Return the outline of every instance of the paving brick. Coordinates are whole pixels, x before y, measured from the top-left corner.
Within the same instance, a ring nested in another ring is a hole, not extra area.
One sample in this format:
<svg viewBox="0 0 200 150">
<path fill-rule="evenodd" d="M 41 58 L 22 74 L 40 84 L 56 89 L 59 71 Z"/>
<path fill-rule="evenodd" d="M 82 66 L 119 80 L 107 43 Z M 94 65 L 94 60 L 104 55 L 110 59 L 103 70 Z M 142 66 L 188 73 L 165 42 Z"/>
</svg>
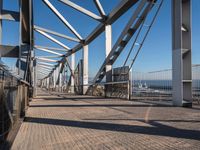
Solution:
<svg viewBox="0 0 200 150">
<path fill-rule="evenodd" d="M 87 150 L 120 150 L 134 150 L 169 150 L 173 149 L 190 150 L 200 150 L 200 107 L 196 105 L 194 109 L 149 104 L 137 101 L 132 101 L 113 99 L 106 99 L 88 96 L 79 96 L 59 94 L 53 95 L 48 94 L 41 91 L 40 96 L 33 100 L 30 104 L 25 121 L 22 124 L 15 140 L 12 146 L 12 150 L 37 150 L 42 149 L 53 150 L 64 149 Z"/>
</svg>

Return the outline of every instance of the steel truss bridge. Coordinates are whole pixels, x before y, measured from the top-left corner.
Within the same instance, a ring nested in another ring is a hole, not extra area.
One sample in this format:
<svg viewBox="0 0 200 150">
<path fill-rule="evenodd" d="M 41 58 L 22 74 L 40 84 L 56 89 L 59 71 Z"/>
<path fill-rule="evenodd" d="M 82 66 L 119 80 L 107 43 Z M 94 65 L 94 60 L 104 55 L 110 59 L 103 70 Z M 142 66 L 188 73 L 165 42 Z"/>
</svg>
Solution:
<svg viewBox="0 0 200 150">
<path fill-rule="evenodd" d="M 33 0 L 19 0 L 19 12 L 4 9 L 3 4 L 3 0 L 0 0 L 0 41 L 5 37 L 2 34 L 3 28 L 2 21 L 19 22 L 19 45 L 0 45 L 0 54 L 1 58 L 5 57 L 16 58 L 18 59 L 16 64 L 17 68 L 17 73 L 13 74 L 6 68 L 5 64 L 1 64 L 2 76 L 4 71 L 7 74 L 1 79 L 2 83 L 8 78 L 15 78 L 9 82 L 16 80 L 25 93 L 23 96 L 23 92 L 19 95 L 23 100 L 25 105 L 28 106 L 28 97 L 37 97 L 38 88 L 45 88 L 46 90 L 53 91 L 76 93 L 78 89 L 79 94 L 86 95 L 103 85 L 109 93 L 109 85 L 116 85 L 115 88 L 124 88 L 129 91 L 127 92 L 129 99 L 132 92 L 130 83 L 131 81 L 129 74 L 132 67 L 139 53 L 163 3 L 163 0 L 123 0 L 108 14 L 106 14 L 100 0 L 93 0 L 94 3 L 99 13 L 95 14 L 89 10 L 78 5 L 71 0 L 59 0 L 55 3 L 62 3 L 64 7 L 70 7 L 99 22 L 95 29 L 88 34 L 85 38 L 79 34 L 73 26 L 51 2 L 50 0 L 41 0 L 67 28 L 73 33 L 75 37 L 71 37 L 67 35 L 53 31 L 47 27 L 43 26 L 39 26 L 34 23 L 34 14 Z M 172 98 L 174 106 L 192 106 L 192 64 L 191 51 L 192 53 L 191 34 L 192 29 L 191 22 L 191 0 L 172 0 L 172 58 Z M 105 32 L 105 49 L 106 56 L 102 64 L 92 82 L 89 83 L 88 69 L 89 50 L 88 45 L 94 41 L 102 32 Z M 114 44 L 112 44 L 112 24 L 115 22 L 132 7 L 136 7 L 132 13 L 131 16 Z M 133 43 L 126 60 L 121 67 L 124 71 L 115 70 L 116 81 L 113 78 L 113 65 L 126 47 L 129 42 Z M 33 36 L 36 32 L 40 34 L 63 48 L 43 46 L 45 45 L 36 45 L 37 38 Z M 82 50 L 82 62 L 76 68 L 75 63 L 75 56 L 77 52 Z M 69 41 L 77 43 L 76 46 L 71 48 L 54 37 L 62 38 Z M 49 56 L 36 56 L 34 52 L 39 50 L 49 53 Z M 130 58 L 130 54 L 133 49 L 137 51 L 130 64 L 127 64 L 127 60 Z M 66 81 L 66 68 L 70 73 L 70 77 Z M 143 40 L 139 42 L 138 38 L 143 32 Z M 149 24 L 146 24 L 147 18 L 151 20 Z M 24 106 L 21 115 L 26 110 Z M 126 78 L 121 81 L 121 77 Z M 146 33 L 141 31 L 145 29 Z M 123 69 L 129 66 L 127 70 Z M 135 40 L 131 40 L 133 36 Z"/>
</svg>

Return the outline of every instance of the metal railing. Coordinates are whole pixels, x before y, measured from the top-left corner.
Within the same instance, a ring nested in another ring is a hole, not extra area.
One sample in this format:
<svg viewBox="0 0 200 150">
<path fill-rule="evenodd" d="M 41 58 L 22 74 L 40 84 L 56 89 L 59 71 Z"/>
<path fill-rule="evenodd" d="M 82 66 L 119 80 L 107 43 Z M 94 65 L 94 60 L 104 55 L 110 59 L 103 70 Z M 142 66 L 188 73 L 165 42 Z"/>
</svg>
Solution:
<svg viewBox="0 0 200 150">
<path fill-rule="evenodd" d="M 170 69 L 166 69 L 168 70 L 162 70 L 150 72 L 143 73 L 145 72 L 139 72 L 133 71 L 133 80 L 132 78 L 133 86 L 132 96 L 134 99 L 141 98 L 150 99 L 154 99 L 161 100 L 159 99 L 166 100 L 171 100 L 172 98 L 172 70 Z M 193 65 L 192 68 L 192 85 L 193 101 L 199 103 L 200 103 L 200 65 Z"/>
<path fill-rule="evenodd" d="M 13 127 L 25 114 L 26 109 L 27 109 L 29 98 L 29 84 L 22 80 L 17 76 L 11 73 L 6 66 L 1 63 L 0 64 L 0 143 L 4 143 L 9 133 Z"/>
</svg>

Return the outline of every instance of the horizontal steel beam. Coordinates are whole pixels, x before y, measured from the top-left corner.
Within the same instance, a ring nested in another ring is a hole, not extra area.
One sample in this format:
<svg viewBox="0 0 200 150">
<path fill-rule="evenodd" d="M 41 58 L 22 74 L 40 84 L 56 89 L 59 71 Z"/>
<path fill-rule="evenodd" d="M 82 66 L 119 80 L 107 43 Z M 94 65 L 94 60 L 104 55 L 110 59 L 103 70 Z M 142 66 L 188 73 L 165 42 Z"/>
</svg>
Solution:
<svg viewBox="0 0 200 150">
<path fill-rule="evenodd" d="M 47 33 L 49 33 L 59 37 L 64 38 L 70 41 L 79 42 L 80 44 L 80 40 L 75 38 L 71 37 L 65 35 L 51 30 L 44 28 L 34 25 L 34 29 L 39 29 L 37 30 L 43 31 Z"/>
<path fill-rule="evenodd" d="M 67 52 L 67 50 L 62 48 L 48 47 L 44 46 L 34 45 L 35 48 L 42 48 L 50 50 L 58 51 L 62 51 Z"/>
<path fill-rule="evenodd" d="M 48 75 L 50 73 L 48 72 L 37 71 L 37 73 L 42 73 L 40 74 Z"/>
<path fill-rule="evenodd" d="M 46 66 L 50 66 L 54 67 L 56 65 L 54 64 L 43 62 L 38 61 L 37 64 L 46 65 Z"/>
<path fill-rule="evenodd" d="M 74 3 L 69 0 L 58 0 L 65 4 L 73 8 L 86 15 L 96 20 L 101 21 L 102 21 L 102 17 L 97 15 L 90 11 Z"/>
<path fill-rule="evenodd" d="M 35 58 L 41 61 L 52 62 L 58 62 L 58 60 L 56 60 L 45 58 Z"/>
<path fill-rule="evenodd" d="M 45 4 L 49 7 L 56 16 L 64 23 L 67 27 L 79 40 L 83 40 L 83 39 L 78 33 L 71 25 L 63 16 L 64 15 L 60 15 L 62 14 L 48 1 L 50 0 L 43 0 Z"/>
<path fill-rule="evenodd" d="M 46 58 L 60 58 L 60 56 L 55 56 L 57 55 L 53 56 L 36 56 L 34 57 L 41 58 L 39 57 Z"/>
<path fill-rule="evenodd" d="M 46 68 L 39 66 L 37 66 L 37 69 L 44 71 L 52 72 L 51 71 L 53 70 L 51 69 Z"/>
<path fill-rule="evenodd" d="M 37 64 L 37 66 L 46 68 L 51 69 L 53 69 L 53 66 L 47 66 L 39 64 Z"/>
<path fill-rule="evenodd" d="M 0 45 L 0 56 L 3 57 L 11 57 L 18 58 L 19 56 L 19 46 L 15 46 L 5 45 Z"/>
<path fill-rule="evenodd" d="M 56 39 L 45 32 L 38 29 L 35 29 L 35 31 L 36 31 L 42 35 L 46 37 L 52 41 L 56 43 L 61 46 L 67 50 L 71 49 L 64 44 Z"/>
<path fill-rule="evenodd" d="M 54 54 L 59 56 L 63 56 L 63 54 L 52 51 L 44 48 L 36 48 L 37 50 L 44 51 L 48 53 Z M 34 46 L 34 48 L 35 48 L 35 47 Z"/>
<path fill-rule="evenodd" d="M 2 10 L 1 12 L 0 19 L 2 20 L 6 20 L 19 22 L 20 18 L 20 16 L 19 12 L 7 10 Z"/>
</svg>

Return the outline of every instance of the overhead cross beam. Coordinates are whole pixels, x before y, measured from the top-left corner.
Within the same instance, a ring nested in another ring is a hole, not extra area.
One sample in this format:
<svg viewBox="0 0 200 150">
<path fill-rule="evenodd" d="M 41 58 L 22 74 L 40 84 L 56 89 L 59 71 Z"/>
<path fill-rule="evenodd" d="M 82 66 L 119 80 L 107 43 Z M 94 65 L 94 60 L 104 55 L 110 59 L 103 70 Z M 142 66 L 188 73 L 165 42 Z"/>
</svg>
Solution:
<svg viewBox="0 0 200 150">
<path fill-rule="evenodd" d="M 44 48 L 35 48 L 38 50 L 44 51 L 49 53 L 54 54 L 59 56 L 63 56 L 63 54 L 52 51 Z"/>
<path fill-rule="evenodd" d="M 139 1 L 140 0 L 124 0 L 120 2 L 116 8 L 112 11 L 111 12 L 107 17 L 107 18 L 104 24 L 100 23 L 88 36 L 84 41 L 85 46 L 86 45 L 93 41 L 95 39 L 103 32 L 104 32 L 105 28 L 105 24 L 111 24 L 112 24 L 121 16 L 129 9 Z M 78 51 L 83 48 L 83 44 L 81 43 L 77 45 L 73 48 L 74 49 L 69 50 L 65 56 L 65 57 L 63 57 L 60 61 L 60 63 L 66 63 L 66 56 L 67 57 Z"/>
<path fill-rule="evenodd" d="M 35 29 L 35 31 L 36 31 L 49 39 L 54 42 L 66 49 L 69 50 L 70 48 L 69 47 L 65 45 L 61 42 L 51 36 L 45 32 L 38 29 Z"/>
<path fill-rule="evenodd" d="M 55 51 L 60 51 L 67 52 L 67 50 L 62 48 L 48 47 L 44 46 L 34 45 L 35 48 L 38 49 L 36 48 L 41 48 Z"/>
<path fill-rule="evenodd" d="M 50 66 L 54 67 L 56 65 L 54 64 L 49 63 L 45 62 L 42 62 L 38 61 L 37 64 L 46 65 L 46 66 Z"/>
<path fill-rule="evenodd" d="M 74 3 L 69 0 L 58 0 L 65 4 L 73 8 L 86 15 L 96 20 L 101 21 L 102 21 L 103 18 L 102 17 L 97 15 L 90 11 Z"/>
<path fill-rule="evenodd" d="M 62 14 L 48 1 L 50 0 L 43 0 L 47 6 L 51 9 L 54 14 L 65 24 L 68 28 L 78 39 L 82 41 L 83 39 L 79 34 L 71 25 L 63 16 L 64 15 L 60 15 Z"/>
<path fill-rule="evenodd" d="M 53 67 L 43 65 L 39 64 L 38 65 L 38 66 L 50 69 L 53 69 Z"/>
<path fill-rule="evenodd" d="M 14 21 L 19 22 L 20 20 L 20 13 L 18 12 L 7 10 L 2 10 L 1 12 L 0 19 L 5 20 Z"/>
<path fill-rule="evenodd" d="M 104 25 L 101 23 L 90 33 L 86 39 L 85 38 L 84 44 L 87 45 L 95 39 L 103 32 L 104 32 L 105 29 L 105 24 L 109 24 L 112 24 L 121 16 L 129 9 L 139 1 L 140 0 L 124 0 L 120 2 L 116 8 L 112 11 L 111 12 L 108 16 Z M 67 57 L 78 51 L 83 48 L 83 44 L 81 43 L 77 45 L 73 48 L 74 49 L 69 50 L 65 56 Z M 65 57 L 64 56 L 60 62 L 65 63 L 66 61 Z"/>
<path fill-rule="evenodd" d="M 38 58 L 42 57 L 43 58 L 60 58 L 60 56 L 55 56 L 57 55 L 53 56 L 35 56 Z"/>
<path fill-rule="evenodd" d="M 51 59 L 45 58 L 37 58 L 37 57 L 35 58 L 41 61 L 52 62 L 57 62 L 59 61 Z"/>
<path fill-rule="evenodd" d="M 121 1 L 117 7 L 112 11 L 108 17 L 107 21 L 106 19 L 106 24 L 112 24 L 122 15 L 130 8 L 140 0 L 124 0 L 122 1 Z M 100 24 L 94 29 L 95 30 L 91 32 L 85 40 L 85 43 L 86 45 L 90 43 L 91 42 L 101 34 L 105 29 L 105 25 L 101 23 L 102 24 Z M 82 48 L 82 44 L 79 44 L 76 46 L 66 54 L 66 56 L 70 56 L 71 54 L 76 52 L 80 50 Z"/>
<path fill-rule="evenodd" d="M 43 31 L 47 33 L 49 33 L 59 37 L 67 39 L 67 40 L 76 42 L 80 43 L 80 40 L 76 39 L 77 38 L 70 37 L 65 35 L 51 30 L 44 28 L 34 25 L 34 29 L 39 29 L 37 30 Z"/>
</svg>

